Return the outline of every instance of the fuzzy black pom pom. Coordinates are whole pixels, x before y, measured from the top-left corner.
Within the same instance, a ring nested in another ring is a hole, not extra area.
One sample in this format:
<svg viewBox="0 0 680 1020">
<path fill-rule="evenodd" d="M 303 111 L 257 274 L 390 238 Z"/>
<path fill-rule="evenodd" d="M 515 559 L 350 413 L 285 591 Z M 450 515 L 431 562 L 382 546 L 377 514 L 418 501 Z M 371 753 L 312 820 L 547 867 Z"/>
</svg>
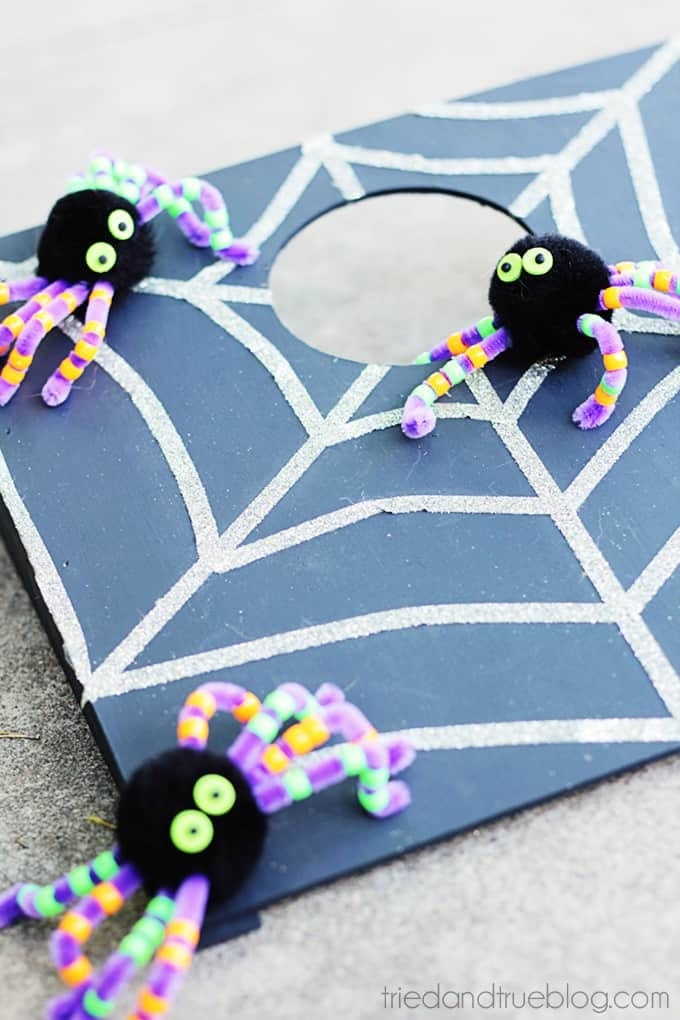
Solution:
<svg viewBox="0 0 680 1020">
<path fill-rule="evenodd" d="M 498 323 L 508 329 L 514 350 L 532 360 L 558 355 L 581 356 L 591 353 L 597 345 L 595 341 L 579 333 L 576 324 L 579 317 L 587 313 L 596 313 L 609 320 L 612 312 L 599 310 L 598 293 L 609 285 L 609 274 L 606 264 L 597 254 L 576 240 L 557 235 L 546 234 L 538 236 L 526 236 L 513 245 L 499 262 L 490 282 L 489 302 L 496 315 Z M 528 271 L 525 265 L 506 257 L 514 254 L 528 258 L 528 264 L 535 272 Z M 539 253 L 532 258 L 532 249 L 544 249 L 550 257 Z M 552 265 L 548 271 L 541 271 L 552 258 Z"/>
<path fill-rule="evenodd" d="M 38 274 L 50 280 L 62 279 L 70 283 L 103 280 L 110 282 L 116 290 L 132 287 L 150 273 L 155 252 L 151 224 L 140 225 L 136 206 L 110 191 L 88 189 L 64 196 L 53 207 L 38 243 Z"/>
<path fill-rule="evenodd" d="M 210 882 L 210 905 L 221 903 L 233 894 L 254 866 L 261 852 L 266 830 L 266 816 L 259 810 L 245 777 L 225 755 L 177 747 L 145 763 L 135 772 L 121 794 L 117 818 L 118 841 L 124 859 L 134 864 L 142 876 L 147 891 L 151 896 L 161 888 L 174 889 L 191 874 L 204 874 Z M 225 807 L 219 802 L 220 781 L 213 781 L 216 776 L 228 780 L 235 798 L 225 813 L 210 804 L 211 791 L 217 796 L 217 808 Z M 193 849 L 180 849 L 181 844 Z"/>
</svg>

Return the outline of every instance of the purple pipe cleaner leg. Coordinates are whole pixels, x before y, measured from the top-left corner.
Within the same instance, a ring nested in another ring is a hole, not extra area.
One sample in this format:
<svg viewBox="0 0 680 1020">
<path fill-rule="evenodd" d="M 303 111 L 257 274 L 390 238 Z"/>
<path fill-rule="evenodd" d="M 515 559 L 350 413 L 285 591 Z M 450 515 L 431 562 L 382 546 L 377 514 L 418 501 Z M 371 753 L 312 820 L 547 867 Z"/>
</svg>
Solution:
<svg viewBox="0 0 680 1020">
<path fill-rule="evenodd" d="M 61 876 L 52 883 L 40 886 L 32 883 L 18 884 L 0 895 L 0 929 L 26 918 L 40 919 L 59 916 L 71 902 L 88 893 L 99 883 L 114 877 L 120 872 L 119 851 L 115 848 L 100 855 L 86 865 L 79 866 Z"/>
<path fill-rule="evenodd" d="M 132 865 L 126 864 L 109 880 L 100 883 L 63 917 L 50 942 L 51 955 L 60 976 L 73 990 L 51 1004 L 48 1010 L 48 1020 L 71 1020 L 78 1014 L 81 1004 L 86 1002 L 94 981 L 92 965 L 82 950 L 96 928 L 107 918 L 118 912 L 126 901 L 141 885 L 141 877 Z"/>
<path fill-rule="evenodd" d="M 60 293 L 68 287 L 64 281 L 56 281 L 43 288 L 38 288 L 36 293 L 27 295 L 30 299 L 13 313 L 6 317 L 0 325 L 0 356 L 5 354 L 24 328 L 27 322 L 43 307 L 48 304 Z M 15 300 L 19 299 L 18 293 L 13 292 L 9 300 Z"/>
<path fill-rule="evenodd" d="M 410 801 L 410 793 L 405 783 L 390 780 L 391 773 L 406 767 L 414 757 L 413 749 L 405 740 L 397 739 L 388 741 L 380 737 L 361 711 L 354 705 L 346 702 L 337 688 L 324 684 L 317 693 L 319 708 L 319 720 L 329 733 L 340 733 L 348 742 L 330 748 L 310 762 L 296 757 L 284 772 L 259 778 L 253 792 L 262 811 L 272 813 L 352 776 L 359 778 L 358 799 L 365 810 L 374 815 L 383 818 L 403 809 Z"/>
<path fill-rule="evenodd" d="M 48 406 L 57 406 L 67 399 L 75 382 L 95 357 L 104 339 L 110 309 L 114 293 L 114 289 L 110 283 L 103 281 L 94 284 L 87 306 L 82 335 L 72 350 L 46 382 L 42 390 L 42 398 Z"/>
<path fill-rule="evenodd" d="M 611 310 L 619 307 L 644 312 L 675 321 L 680 321 L 680 299 L 667 291 L 678 287 L 678 276 L 656 263 L 622 264 L 616 267 L 619 271 L 611 276 L 611 286 L 600 293 L 599 302 L 602 309 Z M 578 327 L 581 332 L 596 339 L 603 357 L 605 372 L 594 394 L 573 411 L 573 421 L 585 430 L 599 426 L 610 417 L 627 378 L 627 359 L 620 336 L 612 324 L 595 315 L 584 315 L 578 321 Z"/>
<path fill-rule="evenodd" d="M 461 331 L 452 334 L 445 340 L 429 351 L 424 352 L 414 359 L 413 364 L 427 364 L 446 359 L 465 352 L 470 347 L 481 342 L 488 333 L 485 329 L 489 319 L 487 318 L 476 324 Z"/>
<path fill-rule="evenodd" d="M 60 292 L 46 307 L 42 308 L 25 324 L 18 337 L 10 357 L 0 373 L 0 406 L 6 405 L 23 381 L 39 345 L 46 333 L 73 312 L 85 299 L 90 287 L 84 283 L 79 283 Z"/>
<path fill-rule="evenodd" d="M 247 266 L 255 263 L 259 256 L 259 250 L 255 246 L 243 239 L 235 240 L 228 246 L 219 252 L 219 257 L 225 260 L 233 262 L 240 266 Z"/>
<path fill-rule="evenodd" d="M 135 1009 L 128 1020 L 156 1020 L 159 1014 L 165 1013 L 178 990 L 192 961 L 199 939 L 209 893 L 209 882 L 204 876 L 196 875 L 185 880 L 178 889 L 175 898 L 176 913 L 173 919 L 167 926 L 164 940 L 155 956 L 148 982 L 139 995 Z"/>
<path fill-rule="evenodd" d="M 139 969 L 147 965 L 163 942 L 168 926 L 176 912 L 175 898 L 165 889 L 150 901 L 143 915 L 104 964 L 98 976 L 89 983 L 86 989 L 81 989 L 74 1001 L 75 1008 L 69 1013 L 59 1013 L 59 1020 L 92 1020 L 92 1016 L 104 1016 L 111 1012 L 121 991 Z"/>
<path fill-rule="evenodd" d="M 209 733 L 209 722 L 216 712 L 228 712 L 240 719 L 244 710 L 252 706 L 253 714 L 259 707 L 259 700 L 244 688 L 231 683 L 221 682 L 210 682 L 199 687 L 188 696 L 179 714 L 177 733 L 179 746 L 201 750 L 206 747 Z"/>
<path fill-rule="evenodd" d="M 578 318 L 577 327 L 581 333 L 596 340 L 602 355 L 605 371 L 594 394 L 575 409 L 571 418 L 581 429 L 591 429 L 599 426 L 611 417 L 619 395 L 623 389 L 627 376 L 627 358 L 620 335 L 612 323 L 595 314 L 588 314 Z"/>
<path fill-rule="evenodd" d="M 266 696 L 259 710 L 249 719 L 244 728 L 228 750 L 228 756 L 244 773 L 253 782 L 257 781 L 262 774 L 262 763 L 266 750 L 276 739 L 283 725 L 293 717 L 300 719 L 304 716 L 314 713 L 317 707 L 316 701 L 308 690 L 299 684 L 285 683 Z M 285 734 L 277 744 L 281 753 L 290 756 L 287 746 L 285 746 Z M 315 745 L 312 738 L 309 750 Z"/>
<path fill-rule="evenodd" d="M 404 738 L 384 738 L 377 733 L 363 714 L 357 707 L 344 701 L 334 701 L 327 705 L 322 714 L 323 720 L 331 732 L 340 734 L 353 744 L 360 742 L 365 754 L 366 764 L 357 773 L 359 780 L 358 798 L 363 807 L 370 813 L 382 818 L 400 811 L 410 803 L 410 791 L 405 783 L 390 780 L 391 775 L 407 767 L 414 760 L 415 750 Z"/>
<path fill-rule="evenodd" d="M 510 345 L 510 340 L 504 328 L 495 329 L 491 317 L 479 322 L 476 329 L 485 339 L 466 348 L 459 334 L 454 335 L 464 352 L 453 357 L 439 370 L 435 372 L 424 382 L 416 387 L 409 396 L 405 404 L 402 416 L 402 432 L 409 438 L 420 438 L 431 432 L 435 427 L 436 419 L 433 408 L 434 402 L 476 370 L 505 351 Z M 438 354 L 440 350 L 436 348 L 434 353 Z"/>
<path fill-rule="evenodd" d="M 285 729 L 277 739 L 267 744 L 257 752 L 253 749 L 252 758 L 248 758 L 248 778 L 253 788 L 263 781 L 273 772 L 279 773 L 285 770 L 293 759 L 306 755 L 324 745 L 331 736 L 321 717 L 321 705 L 316 697 L 305 687 L 297 683 L 284 683 L 266 698 L 264 704 L 267 709 L 275 709 L 281 727 L 293 717 L 297 722 Z M 341 690 L 330 685 L 323 685 L 322 696 L 332 700 L 342 700 L 344 696 Z"/>
<path fill-rule="evenodd" d="M 675 321 L 680 321 L 680 299 L 673 295 L 652 290 L 639 289 L 634 287 L 617 287 L 617 294 L 621 307 L 633 310 L 642 311 Z"/>
<path fill-rule="evenodd" d="M 219 191 L 207 182 L 197 178 L 186 178 L 174 185 L 164 182 L 155 187 L 139 204 L 138 209 L 141 223 L 146 223 L 164 210 L 176 220 L 179 227 L 191 243 L 198 247 L 210 247 L 217 257 L 243 265 L 251 264 L 258 256 L 257 250 L 246 241 L 235 240 L 229 226 L 229 218 L 225 203 Z M 193 203 L 200 203 L 204 211 L 203 220 L 195 213 Z"/>
<path fill-rule="evenodd" d="M 0 281 L 0 305 L 18 301 L 26 301 L 42 290 L 47 286 L 49 281 L 46 278 L 34 276 L 23 280 L 13 281 Z"/>
<path fill-rule="evenodd" d="M 677 300 L 678 289 L 680 282 L 680 275 L 675 271 L 659 262 L 651 261 L 647 261 L 639 263 L 622 262 L 610 268 L 610 287 L 634 289 L 637 293 L 652 290 L 664 294 L 673 300 Z M 627 306 L 625 300 L 620 301 L 616 295 L 616 302 L 609 305 L 603 303 L 602 307 L 612 307 Z M 659 314 L 666 316 L 667 312 L 660 310 Z"/>
</svg>

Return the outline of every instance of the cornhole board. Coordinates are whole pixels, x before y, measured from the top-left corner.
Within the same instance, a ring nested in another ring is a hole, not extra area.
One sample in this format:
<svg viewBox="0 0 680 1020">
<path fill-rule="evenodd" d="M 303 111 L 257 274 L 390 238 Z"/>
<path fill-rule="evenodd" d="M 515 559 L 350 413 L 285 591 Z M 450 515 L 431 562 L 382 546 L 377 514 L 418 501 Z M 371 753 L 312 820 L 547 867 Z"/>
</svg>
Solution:
<svg viewBox="0 0 680 1020">
<path fill-rule="evenodd" d="M 506 210 L 530 231 L 556 230 L 585 239 L 609 261 L 677 258 L 680 68 L 676 41 L 443 104 L 205 175 L 228 197 L 235 231 L 259 243 L 263 255 L 253 267 L 232 269 L 186 244 L 171 221 L 159 220 L 155 276 L 114 302 L 106 348 L 64 406 L 49 410 L 38 397 L 41 385 L 69 348 L 68 336 L 56 330 L 44 342 L 22 390 L 0 414 L 2 533 L 116 779 L 124 780 L 143 758 L 174 743 L 176 713 L 192 688 L 207 679 L 229 679 L 263 695 L 284 680 L 338 683 L 382 731 L 408 731 L 420 752 L 408 775 L 414 799 L 409 810 L 382 824 L 359 811 L 349 782 L 274 816 L 264 856 L 247 886 L 206 927 L 206 941 L 218 940 L 254 924 L 261 907 L 272 901 L 676 750 L 680 745 L 679 405 L 680 345 L 675 326 L 628 314 L 619 317 L 633 370 L 614 417 L 598 431 L 579 432 L 569 414 L 593 388 L 601 367 L 595 357 L 556 366 L 526 367 L 506 357 L 455 390 L 432 437 L 411 443 L 399 432 L 399 409 L 424 368 L 368 366 L 318 353 L 289 333 L 273 310 L 267 280 L 278 251 L 306 224 L 345 202 L 393 191 L 433 190 L 464 195 Z M 33 267 L 38 228 L 1 240 L 2 276 L 16 279 Z M 238 730 L 233 720 L 218 720 L 210 733 L 213 747 L 226 746 Z"/>
</svg>

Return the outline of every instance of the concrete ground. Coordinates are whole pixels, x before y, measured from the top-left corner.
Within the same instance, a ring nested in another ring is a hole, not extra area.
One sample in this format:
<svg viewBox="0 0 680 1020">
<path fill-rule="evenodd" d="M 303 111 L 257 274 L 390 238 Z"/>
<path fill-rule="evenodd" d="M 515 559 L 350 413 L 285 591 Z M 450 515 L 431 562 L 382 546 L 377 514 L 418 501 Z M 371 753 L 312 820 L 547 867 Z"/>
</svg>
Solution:
<svg viewBox="0 0 680 1020">
<path fill-rule="evenodd" d="M 645 20 L 638 2 L 489 2 L 465 7 L 441 0 L 401 3 L 396 0 L 294 0 L 253 4 L 122 0 L 112 5 L 35 2 L 25 17 L 18 8 L 0 31 L 0 84 L 4 101 L 0 156 L 0 232 L 41 222 L 69 172 L 97 145 L 156 164 L 174 175 L 200 171 L 256 155 L 328 130 L 340 130 L 416 106 L 654 41 L 680 29 L 678 5 L 659 0 Z M 674 758 L 267 910 L 261 931 L 200 954 L 176 1008 L 176 1017 L 296 1020 L 301 1015 L 370 1020 L 382 1016 L 582 1017 L 604 1013 L 602 992 L 667 992 L 671 1007 L 639 998 L 604 1015 L 616 1017 L 679 1015 L 680 760 Z M 106 846 L 111 835 L 90 817 L 112 818 L 115 791 L 16 574 L 3 554 L 0 564 L 0 790 L 0 887 L 19 878 L 46 879 Z M 46 957 L 47 926 L 26 925 L 0 937 L 0 1016 L 17 1020 L 36 1019 L 58 986 Z M 398 989 L 424 992 L 437 986 L 478 993 L 495 985 L 517 994 L 552 985 L 554 1006 L 566 987 L 587 993 L 564 1010 L 488 1006 L 488 995 L 473 1007 L 434 1009 L 399 1003 Z M 376 301 L 360 308 L 378 351 L 395 335 L 380 296 L 401 289 L 398 260 L 377 257 L 374 277 L 353 273 L 351 253 L 338 246 L 338 259 L 346 263 L 348 295 L 372 288 Z M 465 235 L 466 259 L 487 271 L 490 255 L 478 239 L 483 233 L 495 254 L 495 226 L 481 232 L 472 224 Z M 362 223 L 356 207 L 357 246 L 365 253 L 379 229 L 380 213 Z M 133 909 L 93 943 L 102 952 L 131 920 Z M 432 226 L 431 207 L 423 206 L 412 226 L 424 233 Z M 310 326 L 321 319 L 307 287 Z"/>
</svg>

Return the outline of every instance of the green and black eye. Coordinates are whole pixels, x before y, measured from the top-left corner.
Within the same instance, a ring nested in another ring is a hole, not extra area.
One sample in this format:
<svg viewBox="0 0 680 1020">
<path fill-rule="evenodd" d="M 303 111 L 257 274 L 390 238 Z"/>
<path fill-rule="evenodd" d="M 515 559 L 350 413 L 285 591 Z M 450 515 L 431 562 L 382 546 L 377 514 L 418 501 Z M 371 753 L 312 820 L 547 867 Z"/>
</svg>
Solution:
<svg viewBox="0 0 680 1020">
<path fill-rule="evenodd" d="M 227 814 L 233 806 L 236 800 L 236 792 L 232 783 L 226 778 L 218 774 L 206 774 L 197 781 L 193 789 L 193 798 L 197 807 L 208 815 L 219 816 Z"/>
<path fill-rule="evenodd" d="M 521 274 L 523 262 L 519 254 L 511 252 L 503 256 L 500 260 L 497 266 L 497 275 L 500 280 L 505 283 L 510 283 L 516 281 Z"/>
<path fill-rule="evenodd" d="M 113 246 L 107 242 L 95 242 L 89 246 L 86 252 L 85 259 L 87 265 L 92 272 L 99 273 L 104 273 L 108 272 L 115 266 L 117 259 L 117 253 Z"/>
<path fill-rule="evenodd" d="M 522 265 L 526 272 L 534 276 L 539 276 L 547 274 L 553 266 L 554 262 L 553 255 L 548 249 L 541 247 L 537 247 L 528 250 L 524 255 L 522 261 Z"/>
<path fill-rule="evenodd" d="M 170 838 L 175 847 L 182 852 L 188 854 L 200 853 L 210 845 L 214 836 L 214 829 L 211 820 L 201 810 L 183 810 L 176 815 L 170 826 Z"/>
<path fill-rule="evenodd" d="M 111 235 L 118 240 L 128 240 L 134 234 L 135 226 L 133 218 L 128 211 L 120 209 L 115 209 L 109 215 L 107 221 L 108 228 Z"/>
</svg>

